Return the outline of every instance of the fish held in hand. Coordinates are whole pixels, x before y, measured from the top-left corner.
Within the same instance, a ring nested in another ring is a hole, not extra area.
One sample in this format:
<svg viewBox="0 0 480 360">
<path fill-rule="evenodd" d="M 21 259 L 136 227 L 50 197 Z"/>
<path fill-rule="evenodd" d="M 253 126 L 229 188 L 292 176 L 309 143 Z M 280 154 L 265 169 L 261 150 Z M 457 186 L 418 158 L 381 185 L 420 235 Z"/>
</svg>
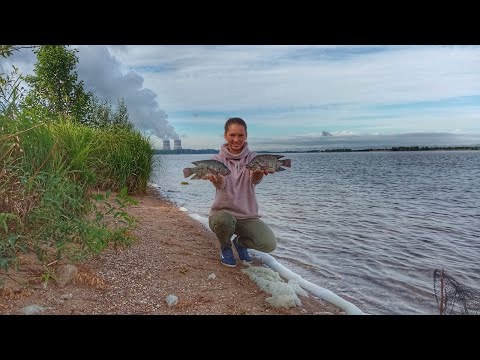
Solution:
<svg viewBox="0 0 480 360">
<path fill-rule="evenodd" d="M 192 162 L 195 166 L 194 168 L 184 168 L 183 171 L 184 177 L 186 178 L 194 174 L 196 175 L 190 179 L 201 179 L 205 176 L 212 174 L 216 176 L 220 174 L 221 175 L 226 176 L 230 174 L 231 172 L 223 163 L 217 160 L 202 160 L 198 161 Z"/>
<path fill-rule="evenodd" d="M 249 170 L 255 171 L 260 170 L 268 170 L 269 174 L 270 173 L 287 170 L 281 166 L 291 167 L 291 159 L 285 159 L 281 160 L 279 159 L 285 156 L 281 155 L 265 154 L 263 155 L 258 155 L 249 162 L 246 166 Z"/>
</svg>

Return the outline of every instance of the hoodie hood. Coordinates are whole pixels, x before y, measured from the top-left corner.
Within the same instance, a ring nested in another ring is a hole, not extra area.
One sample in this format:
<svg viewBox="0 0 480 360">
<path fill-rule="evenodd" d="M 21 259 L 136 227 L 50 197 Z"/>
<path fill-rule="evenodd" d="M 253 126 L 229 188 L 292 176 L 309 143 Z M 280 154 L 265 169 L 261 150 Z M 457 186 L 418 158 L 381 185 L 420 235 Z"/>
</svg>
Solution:
<svg viewBox="0 0 480 360">
<path fill-rule="evenodd" d="M 242 150 L 239 154 L 232 154 L 228 149 L 228 144 L 223 144 L 220 149 L 220 153 L 222 157 L 224 157 L 229 160 L 237 160 L 247 157 L 250 152 L 247 141 L 246 141 Z"/>
</svg>

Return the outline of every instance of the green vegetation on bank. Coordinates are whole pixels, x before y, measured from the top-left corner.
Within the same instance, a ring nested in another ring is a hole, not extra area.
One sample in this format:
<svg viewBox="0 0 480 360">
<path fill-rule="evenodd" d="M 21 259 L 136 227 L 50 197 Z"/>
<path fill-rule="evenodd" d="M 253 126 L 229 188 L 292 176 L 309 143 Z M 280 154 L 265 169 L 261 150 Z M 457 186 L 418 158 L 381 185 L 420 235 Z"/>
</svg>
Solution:
<svg viewBox="0 0 480 360">
<path fill-rule="evenodd" d="M 37 58 L 35 74 L 24 79 L 15 67 L 7 74 L 0 74 L 0 268 L 5 270 L 19 265 L 18 254 L 33 250 L 45 265 L 67 258 L 78 260 L 100 252 L 111 243 L 115 246 L 129 246 L 133 240 L 132 230 L 136 221 L 128 215 L 124 208 L 136 201 L 128 195 L 145 193 L 152 168 L 153 147 L 149 139 L 136 130 L 128 118 L 128 110 L 121 98 L 115 109 L 109 104 L 96 98 L 94 94 L 84 92 L 82 83 L 77 81 L 75 67 L 78 60 L 74 52 L 65 46 L 42 46 L 34 48 Z M 7 57 L 19 47 L 0 45 L 0 56 Z M 29 86 L 28 91 L 24 87 L 25 79 Z"/>
</svg>

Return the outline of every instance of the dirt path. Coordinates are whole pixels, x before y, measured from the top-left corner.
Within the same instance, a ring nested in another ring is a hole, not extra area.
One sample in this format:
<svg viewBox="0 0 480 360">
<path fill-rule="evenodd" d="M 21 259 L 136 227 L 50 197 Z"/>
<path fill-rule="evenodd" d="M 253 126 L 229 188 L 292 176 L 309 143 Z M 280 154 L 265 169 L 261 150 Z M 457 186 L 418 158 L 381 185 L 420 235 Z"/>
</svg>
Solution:
<svg viewBox="0 0 480 360">
<path fill-rule="evenodd" d="M 214 234 L 166 201 L 149 189 L 146 196 L 135 197 L 140 201 L 138 205 L 130 207 L 128 211 L 139 220 L 135 233 L 139 240 L 128 249 L 116 251 L 110 248 L 94 259 L 78 266 L 77 282 L 60 289 L 52 280 L 45 288 L 40 278 L 41 270 L 32 266 L 26 268 L 38 280 L 31 282 L 28 288 L 20 288 L 0 296 L 0 314 L 19 314 L 21 309 L 31 305 L 43 307 L 42 314 L 313 314 L 342 313 L 337 308 L 312 296 L 301 298 L 303 306 L 289 309 L 272 307 L 264 300 L 270 296 L 262 291 L 241 270 L 245 265 L 237 265 L 236 269 L 220 265 L 218 244 Z M 169 307 L 165 299 L 170 293 L 178 297 L 178 304 Z M 213 272 L 216 278 L 208 279 Z"/>
</svg>

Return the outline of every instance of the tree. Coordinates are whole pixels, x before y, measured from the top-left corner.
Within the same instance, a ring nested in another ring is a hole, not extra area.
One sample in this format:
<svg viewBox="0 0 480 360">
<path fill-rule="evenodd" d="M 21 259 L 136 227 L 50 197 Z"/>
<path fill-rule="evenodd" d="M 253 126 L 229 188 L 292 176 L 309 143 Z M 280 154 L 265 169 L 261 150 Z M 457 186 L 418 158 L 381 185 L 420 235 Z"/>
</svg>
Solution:
<svg viewBox="0 0 480 360">
<path fill-rule="evenodd" d="M 118 105 L 116 110 L 113 114 L 112 119 L 112 124 L 115 126 L 124 127 L 122 128 L 132 129 L 133 125 L 129 119 L 128 109 L 125 103 L 125 102 L 124 98 L 120 98 L 118 101 Z"/>
<path fill-rule="evenodd" d="M 91 127 L 105 127 L 109 125 L 111 120 L 112 108 L 111 103 L 104 99 L 103 100 L 95 96 L 93 96 L 90 103 L 88 114 L 85 119 L 84 125 L 85 124 Z"/>
<path fill-rule="evenodd" d="M 25 81 L 30 85 L 31 90 L 27 96 L 26 102 L 27 106 L 35 106 L 39 105 L 45 107 L 50 113 L 58 115 L 69 115 L 76 121 L 83 124 L 89 110 L 92 94 L 84 92 L 83 81 L 78 81 L 78 75 L 76 71 L 76 64 L 78 63 L 77 50 L 71 50 L 63 45 L 43 45 L 33 50 L 37 57 L 37 61 L 34 66 L 34 75 L 26 76 Z"/>
<path fill-rule="evenodd" d="M 129 119 L 128 109 L 123 98 L 118 99 L 118 104 L 115 110 L 112 105 L 111 102 L 106 99 L 101 99 L 93 95 L 90 105 L 89 111 L 84 123 L 85 124 L 92 127 L 119 127 L 131 130 L 135 127 Z"/>
</svg>

